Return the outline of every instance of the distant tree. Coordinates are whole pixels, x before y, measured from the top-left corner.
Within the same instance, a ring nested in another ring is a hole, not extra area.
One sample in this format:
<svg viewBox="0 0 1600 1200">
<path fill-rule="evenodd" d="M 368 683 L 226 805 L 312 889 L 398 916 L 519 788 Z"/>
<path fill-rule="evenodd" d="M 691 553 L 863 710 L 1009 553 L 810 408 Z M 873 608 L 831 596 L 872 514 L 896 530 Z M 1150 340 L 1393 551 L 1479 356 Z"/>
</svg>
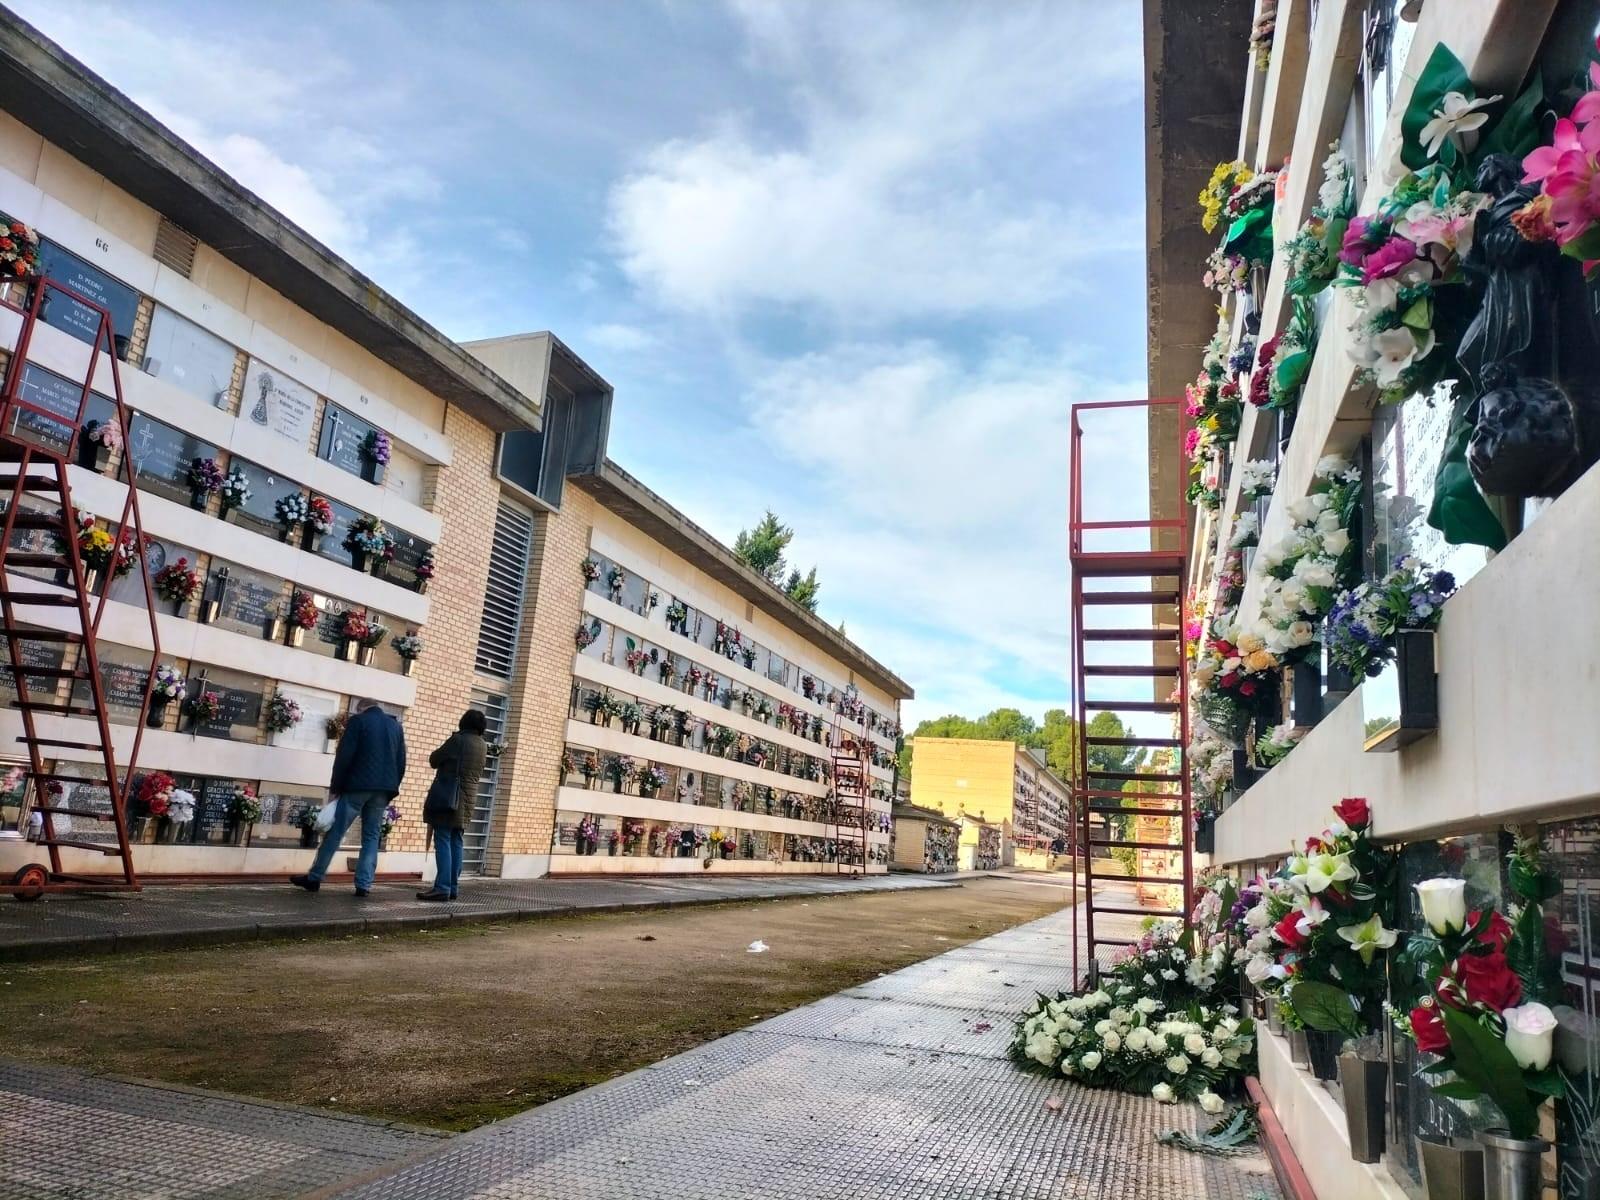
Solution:
<svg viewBox="0 0 1600 1200">
<path fill-rule="evenodd" d="M 820 586 L 817 579 L 816 569 L 814 565 L 804 577 L 796 570 L 791 570 L 784 589 L 791 599 L 812 613 L 816 611 Z"/>
<path fill-rule="evenodd" d="M 786 564 L 784 552 L 794 536 L 793 529 L 782 524 L 772 510 L 767 509 L 763 518 L 752 530 L 740 530 L 734 545 L 734 554 L 772 583 L 779 583 L 783 580 Z"/>
</svg>

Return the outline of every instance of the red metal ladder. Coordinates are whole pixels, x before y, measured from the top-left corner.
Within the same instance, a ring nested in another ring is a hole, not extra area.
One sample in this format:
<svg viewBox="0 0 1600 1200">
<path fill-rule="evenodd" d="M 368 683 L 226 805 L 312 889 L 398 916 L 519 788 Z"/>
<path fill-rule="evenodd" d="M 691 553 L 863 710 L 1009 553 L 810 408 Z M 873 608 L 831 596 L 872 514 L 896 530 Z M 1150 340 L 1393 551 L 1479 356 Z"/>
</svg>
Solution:
<svg viewBox="0 0 1600 1200">
<path fill-rule="evenodd" d="M 1074 921 L 1074 967 L 1092 981 L 1103 966 L 1098 948 L 1131 945 L 1133 938 L 1108 935 L 1097 916 L 1186 917 L 1193 880 L 1193 836 L 1190 787 L 1184 757 L 1188 739 L 1187 687 L 1183 665 L 1182 598 L 1187 576 L 1186 523 L 1181 506 L 1172 519 L 1086 520 L 1084 514 L 1084 413 L 1102 410 L 1148 409 L 1153 429 L 1169 408 L 1181 442 L 1183 407 L 1175 399 L 1074 404 L 1071 422 L 1071 490 L 1069 515 L 1076 747 L 1072 785 L 1073 895 L 1084 910 L 1083 922 Z M 1094 853 L 1098 848 L 1179 853 L 1182 871 L 1177 875 L 1095 871 Z M 1095 736 L 1088 732 L 1093 713 L 1165 714 L 1176 718 L 1175 736 L 1126 731 L 1122 736 Z M 1182 887 L 1182 900 L 1176 909 L 1121 903 L 1097 894 L 1097 883 Z M 1169 760 L 1170 769 L 1159 771 L 1098 769 L 1091 756 L 1096 746 L 1146 750 Z M 1108 836 L 1111 816 L 1163 818 L 1178 840 L 1159 842 Z M 1090 647 L 1150 645 L 1149 662 L 1107 663 L 1090 661 Z M 1150 699 L 1137 699 L 1105 694 L 1112 680 L 1149 679 Z M 1113 613 L 1133 606 L 1151 613 L 1148 625 L 1117 624 Z M 1090 544 L 1101 539 L 1135 545 L 1100 549 Z M 1083 925 L 1086 955 L 1080 955 L 1078 925 Z M 1127 783 L 1139 784 L 1139 791 L 1124 792 Z M 1182 496 L 1181 462 L 1177 495 Z"/>
<path fill-rule="evenodd" d="M 108 525 L 115 557 L 125 554 L 143 585 L 151 656 L 125 763 L 120 773 L 96 642 L 114 571 L 106 569 L 98 595 L 77 541 L 80 512 L 74 507 L 68 463 L 74 461 L 92 392 L 112 401 L 124 448 L 129 444 L 129 415 L 123 399 L 112 321 L 106 308 L 47 277 L 29 283 L 24 306 L 0 301 L 21 318 L 0 389 L 0 494 L 6 503 L 0 539 L 0 614 L 22 730 L 16 741 L 27 748 L 27 785 L 18 826 L 28 829 L 33 813 L 40 818 L 30 838 L 47 851 L 49 862 L 24 864 L 0 889 L 24 901 L 48 891 L 139 889 L 130 846 L 127 803 L 161 653 L 137 494 L 126 462 L 123 467 L 120 515 Z M 81 348 L 85 362 L 76 412 L 70 415 L 29 401 L 23 392 L 35 334 L 49 301 L 78 306 L 96 322 L 95 338 Z M 54 643 L 77 655 L 74 663 L 47 667 L 29 664 L 22 648 L 25 642 Z M 115 872 L 67 871 L 63 850 L 75 850 L 117 859 Z M 105 808 L 76 806 L 62 796 L 70 783 L 103 785 L 109 798 Z M 66 773 L 53 763 L 64 752 L 104 774 L 99 778 Z M 112 826 L 115 841 L 94 840 L 71 827 L 84 823 Z M 103 367 L 109 371 L 111 396 L 93 387 Z M 53 571 L 53 583 L 20 572 Z M 24 507 L 25 499 L 40 502 L 43 507 Z"/>
</svg>

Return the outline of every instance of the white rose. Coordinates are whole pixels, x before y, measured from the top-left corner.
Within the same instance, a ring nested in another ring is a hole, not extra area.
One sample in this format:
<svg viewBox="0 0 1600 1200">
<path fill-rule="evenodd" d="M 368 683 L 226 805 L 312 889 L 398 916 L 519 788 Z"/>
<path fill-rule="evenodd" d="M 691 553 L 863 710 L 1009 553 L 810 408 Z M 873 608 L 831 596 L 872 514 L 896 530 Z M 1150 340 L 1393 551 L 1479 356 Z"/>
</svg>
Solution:
<svg viewBox="0 0 1600 1200">
<path fill-rule="evenodd" d="M 1172 1074 L 1180 1076 L 1186 1074 L 1189 1068 L 1189 1062 L 1187 1058 L 1180 1054 L 1168 1058 L 1165 1062 L 1166 1069 Z"/>
<path fill-rule="evenodd" d="M 1102 1044 L 1107 1052 L 1115 1052 L 1121 1048 L 1122 1042 L 1120 1037 L 1116 1032 L 1112 1031 L 1103 1035 L 1102 1040 Z"/>
<path fill-rule="evenodd" d="M 1439 935 L 1463 930 L 1466 924 L 1465 881 L 1458 879 L 1436 878 L 1414 885 L 1419 897 L 1424 917 L 1432 930 Z"/>
<path fill-rule="evenodd" d="M 1323 534 L 1321 540 L 1323 551 L 1334 558 L 1341 556 L 1349 546 L 1350 540 L 1350 535 L 1348 531 L 1341 528 Z"/>
<path fill-rule="evenodd" d="M 1125 1046 L 1129 1051 L 1139 1052 L 1144 1050 L 1150 1035 L 1147 1029 L 1143 1027 L 1135 1027 L 1128 1034 L 1125 1040 Z"/>
<path fill-rule="evenodd" d="M 1258 903 L 1247 910 L 1244 919 L 1245 924 L 1253 929 L 1264 930 L 1272 924 L 1266 903 Z"/>
<path fill-rule="evenodd" d="M 1184 1050 L 1191 1055 L 1201 1055 L 1207 1047 L 1203 1035 L 1198 1033 L 1190 1033 L 1184 1037 Z"/>
<path fill-rule="evenodd" d="M 1506 1025 L 1505 1044 L 1518 1064 L 1525 1069 L 1540 1071 L 1548 1066 L 1552 1051 L 1553 1035 L 1557 1022 L 1551 1010 L 1541 1003 L 1534 1002 L 1505 1009 L 1503 1013 Z"/>
<path fill-rule="evenodd" d="M 1142 997 L 1136 1002 L 1135 1006 L 1138 1011 L 1147 1015 L 1153 1013 L 1160 1007 L 1160 1003 L 1152 997 Z"/>
<path fill-rule="evenodd" d="M 1202 1063 L 1205 1067 L 1215 1069 L 1222 1063 L 1222 1055 L 1215 1047 L 1208 1047 L 1201 1053 L 1201 1059 Z"/>
<path fill-rule="evenodd" d="M 1108 1019 L 1103 1019 L 1095 1023 L 1093 1028 L 1096 1035 L 1103 1036 L 1114 1027 L 1114 1022 Z"/>
<path fill-rule="evenodd" d="M 1102 1056 L 1098 1051 L 1090 1050 L 1082 1055 L 1079 1061 L 1079 1065 L 1083 1070 L 1092 1072 L 1099 1067 L 1102 1061 Z"/>
<path fill-rule="evenodd" d="M 1198 1097 L 1198 1101 L 1203 1111 L 1208 1114 L 1215 1115 L 1221 1112 L 1224 1106 L 1222 1098 L 1211 1091 L 1207 1090 Z"/>
<path fill-rule="evenodd" d="M 1159 1083 L 1152 1088 L 1152 1096 L 1157 1102 L 1165 1104 L 1175 1103 L 1176 1096 L 1171 1086 L 1165 1083 Z"/>
<path fill-rule="evenodd" d="M 1169 981 L 1173 981 L 1177 979 L 1178 975 L 1176 971 L 1169 968 L 1165 968 L 1160 972 L 1162 979 Z"/>
<path fill-rule="evenodd" d="M 1154 975 L 1150 973 L 1146 973 L 1143 978 L 1144 983 L 1148 986 L 1154 987 L 1156 982 Z"/>
</svg>

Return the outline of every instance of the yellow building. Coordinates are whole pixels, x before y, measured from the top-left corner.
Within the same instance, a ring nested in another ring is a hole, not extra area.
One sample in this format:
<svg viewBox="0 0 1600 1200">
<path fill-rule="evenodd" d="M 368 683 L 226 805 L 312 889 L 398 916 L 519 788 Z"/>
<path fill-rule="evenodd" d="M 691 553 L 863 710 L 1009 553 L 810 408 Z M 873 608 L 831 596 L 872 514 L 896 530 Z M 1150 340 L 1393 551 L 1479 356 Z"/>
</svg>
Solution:
<svg viewBox="0 0 1600 1200">
<path fill-rule="evenodd" d="M 962 836 L 962 865 L 969 870 L 978 857 L 979 824 L 993 825 L 1000 833 L 999 865 L 1046 866 L 1052 845 L 1066 838 L 1070 808 L 1068 787 L 1047 767 L 1042 753 L 1010 741 L 926 737 L 913 739 L 912 803 L 957 819 L 966 818 Z"/>
</svg>

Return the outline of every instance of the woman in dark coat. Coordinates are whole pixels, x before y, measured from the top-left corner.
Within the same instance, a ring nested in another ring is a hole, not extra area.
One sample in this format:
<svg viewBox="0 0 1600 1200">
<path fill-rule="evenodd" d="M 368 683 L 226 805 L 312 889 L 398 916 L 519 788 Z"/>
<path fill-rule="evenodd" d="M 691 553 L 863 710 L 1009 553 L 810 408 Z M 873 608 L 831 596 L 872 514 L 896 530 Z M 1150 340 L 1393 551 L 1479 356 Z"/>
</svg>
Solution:
<svg viewBox="0 0 1600 1200">
<path fill-rule="evenodd" d="M 456 732 L 430 755 L 429 763 L 436 773 L 423 807 L 423 818 L 433 832 L 436 861 L 436 878 L 431 889 L 416 894 L 419 901 L 440 902 L 456 899 L 463 858 L 465 828 L 486 761 L 485 718 L 482 712 L 471 708 L 462 715 Z"/>
</svg>

